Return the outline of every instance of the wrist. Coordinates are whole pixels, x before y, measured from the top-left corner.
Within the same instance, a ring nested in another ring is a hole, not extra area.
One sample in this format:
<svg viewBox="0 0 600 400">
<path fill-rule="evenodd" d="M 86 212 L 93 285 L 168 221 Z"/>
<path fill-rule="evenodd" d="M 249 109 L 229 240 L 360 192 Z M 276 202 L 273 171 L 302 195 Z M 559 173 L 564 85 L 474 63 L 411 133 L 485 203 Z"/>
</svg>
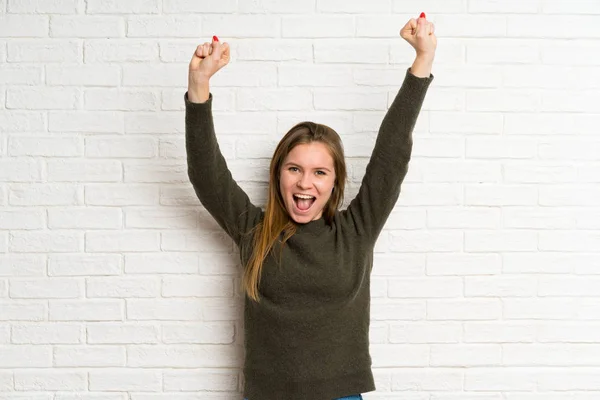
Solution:
<svg viewBox="0 0 600 400">
<path fill-rule="evenodd" d="M 202 83 L 196 83 L 192 84 L 191 81 L 188 87 L 188 98 L 190 102 L 195 103 L 204 103 L 209 99 L 209 95 L 210 91 L 208 82 Z"/>
</svg>

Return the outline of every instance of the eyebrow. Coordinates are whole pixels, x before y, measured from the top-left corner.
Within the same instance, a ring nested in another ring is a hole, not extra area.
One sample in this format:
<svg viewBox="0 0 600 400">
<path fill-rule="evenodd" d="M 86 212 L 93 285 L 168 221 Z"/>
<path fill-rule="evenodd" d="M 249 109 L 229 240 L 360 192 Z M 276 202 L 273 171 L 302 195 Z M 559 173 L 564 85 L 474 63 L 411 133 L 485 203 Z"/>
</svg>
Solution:
<svg viewBox="0 0 600 400">
<path fill-rule="evenodd" d="M 292 165 L 294 166 L 301 167 L 300 165 L 294 162 L 288 162 L 283 165 L 284 167 Z M 318 170 L 327 170 L 325 171 L 331 172 L 331 170 L 329 168 L 325 167 L 318 167 L 313 169 Z"/>
</svg>

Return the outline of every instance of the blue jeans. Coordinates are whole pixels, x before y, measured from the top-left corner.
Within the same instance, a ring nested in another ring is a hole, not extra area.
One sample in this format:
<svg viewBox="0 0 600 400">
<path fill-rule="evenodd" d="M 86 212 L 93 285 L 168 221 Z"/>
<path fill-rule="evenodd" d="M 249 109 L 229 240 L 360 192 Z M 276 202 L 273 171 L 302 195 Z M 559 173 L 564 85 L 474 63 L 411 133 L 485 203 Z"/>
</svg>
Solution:
<svg viewBox="0 0 600 400">
<path fill-rule="evenodd" d="M 363 400 L 363 398 L 361 394 L 357 394 L 359 395 L 353 395 L 340 398 L 333 400 Z M 246 397 L 244 400 L 248 400 Z"/>
</svg>

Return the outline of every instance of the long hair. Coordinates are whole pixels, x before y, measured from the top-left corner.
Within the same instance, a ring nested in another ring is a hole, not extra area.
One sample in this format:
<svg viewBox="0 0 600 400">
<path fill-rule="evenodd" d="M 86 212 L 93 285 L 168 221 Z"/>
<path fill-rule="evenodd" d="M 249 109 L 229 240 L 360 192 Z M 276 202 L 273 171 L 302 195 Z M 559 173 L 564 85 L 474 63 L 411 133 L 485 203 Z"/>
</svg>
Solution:
<svg viewBox="0 0 600 400">
<path fill-rule="evenodd" d="M 290 217 L 286 209 L 280 190 L 280 179 L 281 167 L 287 156 L 296 145 L 314 142 L 320 142 L 326 145 L 333 159 L 336 178 L 332 195 L 324 207 L 322 216 L 327 224 L 331 224 L 335 213 L 343 202 L 343 197 L 347 175 L 343 146 L 339 135 L 330 127 L 312 122 L 306 121 L 297 124 L 286 133 L 277 146 L 270 164 L 268 195 L 264 218 L 252 231 L 252 253 L 245 267 L 242 283 L 244 289 L 250 299 L 259 302 L 258 290 L 263 264 L 266 258 L 273 249 L 279 237 L 283 235 L 279 248 L 280 253 L 287 240 L 296 233 L 296 224 Z"/>
</svg>

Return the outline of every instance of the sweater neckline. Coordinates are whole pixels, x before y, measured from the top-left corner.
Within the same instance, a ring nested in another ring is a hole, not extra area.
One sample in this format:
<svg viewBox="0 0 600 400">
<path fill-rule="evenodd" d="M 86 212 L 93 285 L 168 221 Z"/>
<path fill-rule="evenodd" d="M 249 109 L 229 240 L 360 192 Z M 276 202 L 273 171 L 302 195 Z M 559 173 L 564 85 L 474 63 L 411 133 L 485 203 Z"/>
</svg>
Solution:
<svg viewBox="0 0 600 400">
<path fill-rule="evenodd" d="M 303 224 L 296 224 L 297 233 L 308 233 L 317 234 L 322 232 L 327 225 L 325 218 L 321 217 L 321 218 L 314 220 L 308 222 Z"/>
</svg>

